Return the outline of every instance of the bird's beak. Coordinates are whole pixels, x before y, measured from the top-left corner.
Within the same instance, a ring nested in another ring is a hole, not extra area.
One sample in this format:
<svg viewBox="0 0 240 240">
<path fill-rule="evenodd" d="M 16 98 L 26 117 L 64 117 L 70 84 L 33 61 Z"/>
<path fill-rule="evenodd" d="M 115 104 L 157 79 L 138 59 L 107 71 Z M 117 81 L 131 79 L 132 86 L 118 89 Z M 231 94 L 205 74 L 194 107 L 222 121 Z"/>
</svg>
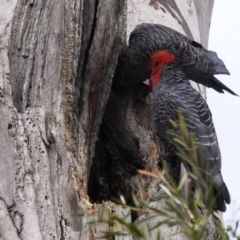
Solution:
<svg viewBox="0 0 240 240">
<path fill-rule="evenodd" d="M 150 86 L 150 79 L 146 79 L 143 83 L 147 85 L 148 86 Z"/>
</svg>

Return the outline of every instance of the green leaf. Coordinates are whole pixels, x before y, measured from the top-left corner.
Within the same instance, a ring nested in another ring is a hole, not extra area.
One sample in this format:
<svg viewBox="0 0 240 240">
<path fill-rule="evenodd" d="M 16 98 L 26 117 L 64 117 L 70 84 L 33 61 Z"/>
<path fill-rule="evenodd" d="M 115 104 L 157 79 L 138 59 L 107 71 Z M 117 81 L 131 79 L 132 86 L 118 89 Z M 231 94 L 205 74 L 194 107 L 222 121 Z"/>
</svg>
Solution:
<svg viewBox="0 0 240 240">
<path fill-rule="evenodd" d="M 159 230 L 157 233 L 156 240 L 161 240 L 161 236 Z"/>
<path fill-rule="evenodd" d="M 177 187 L 177 191 L 180 191 L 186 182 L 188 178 L 188 175 L 186 174 L 184 174 L 179 183 Z"/>
<path fill-rule="evenodd" d="M 141 231 L 143 230 L 138 229 L 136 225 L 135 224 L 131 222 L 127 222 L 123 219 L 115 215 L 116 216 L 112 216 L 112 219 L 116 221 L 127 228 L 130 233 L 137 237 L 139 237 L 144 238 L 145 236 L 143 232 Z"/>
</svg>

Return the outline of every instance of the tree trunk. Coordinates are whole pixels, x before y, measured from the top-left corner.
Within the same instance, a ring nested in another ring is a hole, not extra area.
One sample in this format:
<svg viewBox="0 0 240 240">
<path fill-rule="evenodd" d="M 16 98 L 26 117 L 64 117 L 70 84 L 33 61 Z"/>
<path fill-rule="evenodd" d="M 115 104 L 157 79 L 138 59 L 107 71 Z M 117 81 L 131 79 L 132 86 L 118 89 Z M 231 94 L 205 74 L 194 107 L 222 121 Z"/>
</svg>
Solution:
<svg viewBox="0 0 240 240">
<path fill-rule="evenodd" d="M 159 172 L 158 162 L 160 154 L 157 138 L 154 131 L 151 112 L 151 98 L 146 87 L 142 86 L 130 91 L 111 91 L 111 84 L 122 43 L 136 25 L 141 22 L 154 22 L 170 26 L 207 46 L 208 34 L 213 1 L 166 1 L 106 0 L 38 1 L 4 0 L 0 10 L 0 129 L 1 150 L 0 155 L 0 237 L 4 239 L 98 239 L 104 227 L 99 224 L 90 231 L 88 226 L 89 216 L 80 217 L 76 214 L 93 211 L 96 206 L 91 204 L 104 202 L 103 207 L 124 215 L 131 211 L 110 202 L 112 198 L 123 195 L 128 203 L 132 203 L 132 192 L 146 202 L 159 190 L 159 180 L 140 176 L 136 170 L 143 169 L 154 172 Z M 212 221 L 208 226 L 209 240 L 215 233 L 215 227 Z M 161 228 L 162 236 L 168 239 L 169 229 Z M 132 239 L 131 236 L 115 237 L 115 239 Z M 184 235 L 179 235 L 173 239 L 185 239 Z M 173 228 L 169 232 L 176 232 L 179 227 Z M 103 210 L 96 210 L 100 216 Z M 138 217 L 133 215 L 132 221 Z"/>
</svg>

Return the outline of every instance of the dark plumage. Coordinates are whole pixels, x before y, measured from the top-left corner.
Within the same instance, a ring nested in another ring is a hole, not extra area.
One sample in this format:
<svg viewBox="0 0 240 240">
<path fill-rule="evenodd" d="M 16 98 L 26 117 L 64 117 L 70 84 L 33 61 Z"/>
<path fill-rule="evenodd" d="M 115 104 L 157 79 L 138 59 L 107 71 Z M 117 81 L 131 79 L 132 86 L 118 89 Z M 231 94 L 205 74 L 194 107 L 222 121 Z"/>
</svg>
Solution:
<svg viewBox="0 0 240 240">
<path fill-rule="evenodd" d="M 164 51 L 152 56 L 151 66 L 152 70 L 151 80 L 153 91 L 154 117 L 157 132 L 162 142 L 173 156 L 177 157 L 177 148 L 185 149 L 174 141 L 173 136 L 167 133 L 170 131 L 177 133 L 180 131 L 172 126 L 169 119 L 179 123 L 179 111 L 180 111 L 188 130 L 188 134 L 193 134 L 196 146 L 198 162 L 198 164 L 202 171 L 203 179 L 199 183 L 205 193 L 208 181 L 210 176 L 214 175 L 213 184 L 216 200 L 215 208 L 221 211 L 226 211 L 225 202 L 229 204 L 230 202 L 230 195 L 226 185 L 223 180 L 221 173 L 221 156 L 216 133 L 212 119 L 212 115 L 206 102 L 198 92 L 190 85 L 187 77 L 180 67 L 174 62 L 175 58 L 176 57 Z"/>
<path fill-rule="evenodd" d="M 180 33 L 170 28 L 157 24 L 149 24 L 145 23 L 137 26 L 131 33 L 129 41 L 129 46 L 126 46 L 119 57 L 119 62 L 113 83 L 113 88 L 124 87 L 133 87 L 149 78 L 151 73 L 150 64 L 150 58 L 153 53 L 162 50 L 166 50 L 174 54 L 176 58 L 176 63 L 181 67 L 182 71 L 186 74 L 187 78 L 211 88 L 212 88 L 221 93 L 225 90 L 234 95 L 237 95 L 213 76 L 215 74 L 229 74 L 222 60 L 218 58 L 217 54 L 215 52 L 209 51 L 203 48 L 202 45 L 186 37 Z"/>
</svg>

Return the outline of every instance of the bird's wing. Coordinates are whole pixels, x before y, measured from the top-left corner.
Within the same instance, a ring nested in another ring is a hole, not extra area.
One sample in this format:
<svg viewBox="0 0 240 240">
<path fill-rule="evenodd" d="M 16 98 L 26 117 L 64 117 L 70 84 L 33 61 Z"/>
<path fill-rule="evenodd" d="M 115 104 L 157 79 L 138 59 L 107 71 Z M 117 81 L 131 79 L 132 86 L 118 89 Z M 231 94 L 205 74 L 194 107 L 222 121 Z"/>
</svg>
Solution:
<svg viewBox="0 0 240 240">
<path fill-rule="evenodd" d="M 181 111 L 185 124 L 188 129 L 188 134 L 192 133 L 196 144 L 198 156 L 202 154 L 202 161 L 198 161 L 199 166 L 205 173 L 205 178 L 209 178 L 214 173 L 213 183 L 214 187 L 220 195 L 217 198 L 217 208 L 221 211 L 226 211 L 225 201 L 230 204 L 230 195 L 226 185 L 223 180 L 220 169 L 216 172 L 217 168 L 221 168 L 221 156 L 216 134 L 212 119 L 211 113 L 206 102 L 197 91 L 189 86 L 186 86 L 184 92 L 180 93 L 181 89 L 177 91 L 162 91 L 160 94 L 155 92 L 154 103 L 154 117 L 157 130 L 160 136 L 161 137 L 170 142 L 177 147 L 179 147 L 174 140 L 172 135 L 168 134 L 168 130 L 176 133 L 180 133 L 179 129 L 174 128 L 169 120 L 172 120 L 179 124 L 179 116 L 178 112 Z"/>
<path fill-rule="evenodd" d="M 221 167 L 221 157 L 216 134 L 212 119 L 211 113 L 207 104 L 200 94 L 190 86 L 186 85 L 183 87 L 184 92 L 181 93 L 181 87 L 172 91 L 166 91 L 166 89 L 160 93 L 155 93 L 154 102 L 154 117 L 157 129 L 159 135 L 166 139 L 176 146 L 178 145 L 173 138 L 174 137 L 167 132 L 171 131 L 176 133 L 180 133 L 180 130 L 175 128 L 170 121 L 171 120 L 179 124 L 179 112 L 180 110 L 183 119 L 188 130 L 188 135 L 193 134 L 195 142 L 199 155 L 200 151 L 204 159 L 204 164 L 207 164 L 202 168 L 210 172 L 217 166 Z"/>
</svg>

